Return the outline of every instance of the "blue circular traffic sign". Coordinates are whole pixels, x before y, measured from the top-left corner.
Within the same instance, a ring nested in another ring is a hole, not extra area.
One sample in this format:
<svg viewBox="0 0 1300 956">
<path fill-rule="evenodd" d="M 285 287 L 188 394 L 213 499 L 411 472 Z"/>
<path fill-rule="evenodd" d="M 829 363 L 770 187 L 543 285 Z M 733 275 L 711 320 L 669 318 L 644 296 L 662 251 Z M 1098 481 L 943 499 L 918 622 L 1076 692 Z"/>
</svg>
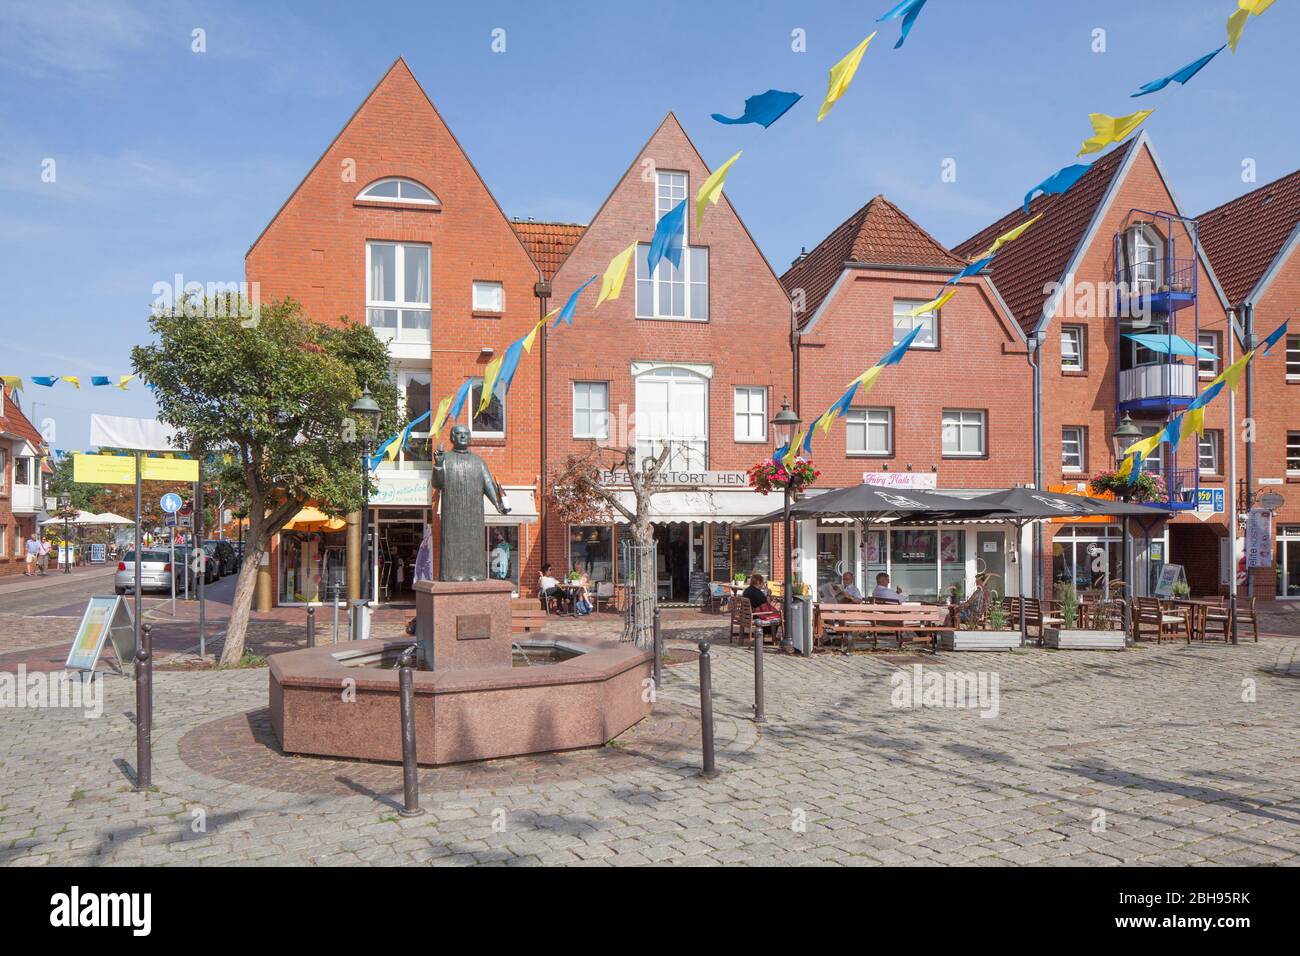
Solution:
<svg viewBox="0 0 1300 956">
<path fill-rule="evenodd" d="M 160 501 L 160 506 L 165 513 L 172 514 L 178 512 L 181 508 L 183 503 L 181 498 L 178 494 L 172 493 L 168 493 L 163 495 Z"/>
</svg>

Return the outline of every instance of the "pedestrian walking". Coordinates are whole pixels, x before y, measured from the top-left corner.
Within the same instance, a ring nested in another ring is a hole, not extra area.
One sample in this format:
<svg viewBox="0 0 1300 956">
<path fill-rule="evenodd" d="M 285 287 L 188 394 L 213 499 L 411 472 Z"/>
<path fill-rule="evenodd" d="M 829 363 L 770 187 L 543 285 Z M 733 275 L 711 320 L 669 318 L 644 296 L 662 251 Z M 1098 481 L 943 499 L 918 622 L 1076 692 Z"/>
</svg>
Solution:
<svg viewBox="0 0 1300 956">
<path fill-rule="evenodd" d="M 49 541 L 45 538 L 41 538 L 38 547 L 38 568 L 39 576 L 46 576 L 49 562 L 49 557 L 52 547 Z"/>
<path fill-rule="evenodd" d="M 36 576 L 37 562 L 39 551 L 39 545 L 35 534 L 33 533 L 28 537 L 25 547 L 25 553 L 24 576 Z"/>
</svg>

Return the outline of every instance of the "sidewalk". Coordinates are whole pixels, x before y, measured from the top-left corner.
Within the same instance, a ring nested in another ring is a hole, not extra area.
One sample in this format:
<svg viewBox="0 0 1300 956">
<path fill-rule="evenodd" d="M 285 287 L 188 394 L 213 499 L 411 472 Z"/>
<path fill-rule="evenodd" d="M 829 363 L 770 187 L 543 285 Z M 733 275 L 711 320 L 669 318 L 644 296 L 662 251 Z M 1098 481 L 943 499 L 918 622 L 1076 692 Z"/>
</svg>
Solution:
<svg viewBox="0 0 1300 956">
<path fill-rule="evenodd" d="M 61 569 L 50 568 L 45 577 L 27 577 L 20 573 L 0 578 L 0 594 L 18 593 L 45 587 L 55 586 L 61 583 L 82 582 L 112 575 L 116 569 L 116 564 L 75 567 L 71 573 L 66 573 Z"/>
</svg>

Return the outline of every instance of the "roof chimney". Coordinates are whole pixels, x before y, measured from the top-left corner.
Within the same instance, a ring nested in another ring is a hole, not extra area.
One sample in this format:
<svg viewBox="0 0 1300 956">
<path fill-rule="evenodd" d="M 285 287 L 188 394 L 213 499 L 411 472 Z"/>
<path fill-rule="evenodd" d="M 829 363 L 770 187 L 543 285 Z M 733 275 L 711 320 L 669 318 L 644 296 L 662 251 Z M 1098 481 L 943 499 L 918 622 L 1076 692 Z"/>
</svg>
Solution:
<svg viewBox="0 0 1300 956">
<path fill-rule="evenodd" d="M 806 259 L 808 255 L 806 247 L 801 247 L 801 251 L 795 258 L 792 263 L 792 267 L 797 265 Z"/>
</svg>

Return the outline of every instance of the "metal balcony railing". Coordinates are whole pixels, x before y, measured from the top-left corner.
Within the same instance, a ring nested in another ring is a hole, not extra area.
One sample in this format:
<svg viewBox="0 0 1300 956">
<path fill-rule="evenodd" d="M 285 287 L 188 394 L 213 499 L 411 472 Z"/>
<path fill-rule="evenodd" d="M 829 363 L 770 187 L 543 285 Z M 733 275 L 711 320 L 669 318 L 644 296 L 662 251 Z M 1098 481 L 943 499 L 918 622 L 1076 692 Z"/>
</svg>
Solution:
<svg viewBox="0 0 1300 956">
<path fill-rule="evenodd" d="M 1190 364 L 1160 363 L 1122 370 L 1119 374 L 1119 402 L 1124 403 L 1155 399 L 1192 399 L 1196 394 L 1196 367 Z"/>
<path fill-rule="evenodd" d="M 1116 281 L 1126 287 L 1130 295 L 1145 295 L 1174 293 L 1193 294 L 1196 289 L 1196 260 L 1191 258 L 1161 258 L 1137 263 L 1117 269 Z"/>
</svg>

